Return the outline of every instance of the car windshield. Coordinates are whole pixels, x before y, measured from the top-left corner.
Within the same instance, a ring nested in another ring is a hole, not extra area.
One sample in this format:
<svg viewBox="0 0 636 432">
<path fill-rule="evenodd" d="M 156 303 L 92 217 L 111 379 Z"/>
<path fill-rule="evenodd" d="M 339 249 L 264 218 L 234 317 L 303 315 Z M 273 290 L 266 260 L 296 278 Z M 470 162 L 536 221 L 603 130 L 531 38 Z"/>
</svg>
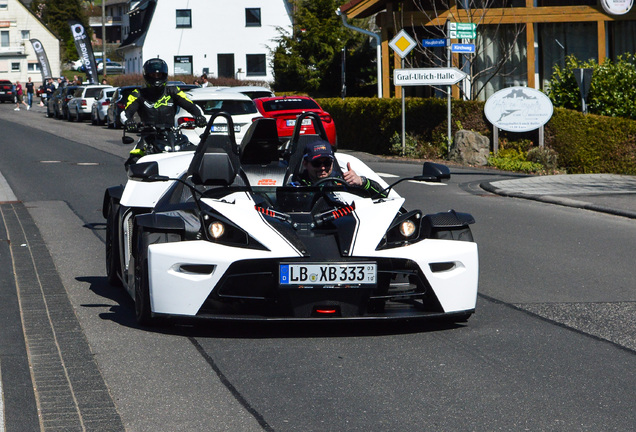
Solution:
<svg viewBox="0 0 636 432">
<path fill-rule="evenodd" d="M 263 107 L 265 111 L 273 111 L 296 110 L 320 109 L 316 102 L 310 99 L 292 98 L 285 99 L 281 99 L 268 101 L 263 101 Z"/>
<path fill-rule="evenodd" d="M 89 88 L 86 90 L 85 97 L 88 98 L 94 98 L 98 96 L 96 95 L 99 95 L 102 89 L 100 88 Z"/>
<path fill-rule="evenodd" d="M 199 101 L 193 101 L 203 110 L 204 114 L 209 115 L 222 111 L 226 112 L 232 115 L 252 114 L 257 113 L 257 109 L 252 101 L 242 100 L 201 100 Z"/>
</svg>

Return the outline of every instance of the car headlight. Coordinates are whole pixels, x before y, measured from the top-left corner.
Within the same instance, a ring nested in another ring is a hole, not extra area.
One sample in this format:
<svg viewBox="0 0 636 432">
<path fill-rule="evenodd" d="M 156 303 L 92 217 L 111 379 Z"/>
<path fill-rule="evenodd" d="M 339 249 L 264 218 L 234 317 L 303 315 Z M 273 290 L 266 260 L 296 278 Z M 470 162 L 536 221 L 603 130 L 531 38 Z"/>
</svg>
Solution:
<svg viewBox="0 0 636 432">
<path fill-rule="evenodd" d="M 403 246 L 420 240 L 422 214 L 419 210 L 415 210 L 397 216 L 378 245 L 376 249 L 385 249 Z"/>
<path fill-rule="evenodd" d="M 225 232 L 225 227 L 223 223 L 219 221 L 215 221 L 209 224 L 208 228 L 209 234 L 213 237 L 211 238 L 217 239 L 221 238 Z"/>
<path fill-rule="evenodd" d="M 416 224 L 411 220 L 407 220 L 402 222 L 399 226 L 399 231 L 405 239 L 412 237 L 416 230 Z"/>
<path fill-rule="evenodd" d="M 200 237 L 216 243 L 237 247 L 244 247 L 252 249 L 264 250 L 268 250 L 266 247 L 252 237 L 244 230 L 226 218 L 210 209 L 205 209 L 203 212 L 203 226 L 200 232 L 204 237 Z"/>
</svg>

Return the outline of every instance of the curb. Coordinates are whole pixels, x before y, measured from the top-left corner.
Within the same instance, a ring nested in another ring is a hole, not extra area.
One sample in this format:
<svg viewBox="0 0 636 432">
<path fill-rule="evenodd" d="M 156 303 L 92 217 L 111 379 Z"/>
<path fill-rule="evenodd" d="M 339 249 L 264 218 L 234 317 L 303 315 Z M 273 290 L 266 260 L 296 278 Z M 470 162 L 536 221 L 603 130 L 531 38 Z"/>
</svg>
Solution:
<svg viewBox="0 0 636 432">
<path fill-rule="evenodd" d="M 583 209 L 610 214 L 627 218 L 636 219 L 636 212 L 625 210 L 616 209 L 587 202 L 554 196 L 548 195 L 535 195 L 511 191 L 494 187 L 488 182 L 483 182 L 479 185 L 484 190 L 501 196 L 518 198 L 531 200 L 570 207 Z"/>
</svg>

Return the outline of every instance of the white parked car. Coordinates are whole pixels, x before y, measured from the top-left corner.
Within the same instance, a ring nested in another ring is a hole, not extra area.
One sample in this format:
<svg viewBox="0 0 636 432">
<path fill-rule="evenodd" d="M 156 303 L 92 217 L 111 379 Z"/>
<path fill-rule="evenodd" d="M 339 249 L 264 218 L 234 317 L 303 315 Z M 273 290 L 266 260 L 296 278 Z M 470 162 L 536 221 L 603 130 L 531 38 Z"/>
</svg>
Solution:
<svg viewBox="0 0 636 432">
<path fill-rule="evenodd" d="M 78 87 L 75 91 L 72 98 L 68 103 L 68 120 L 71 121 L 75 120 L 79 121 L 90 118 L 93 103 L 95 99 L 104 88 L 112 88 L 112 86 L 102 85 L 87 85 Z"/>
<path fill-rule="evenodd" d="M 225 91 L 217 91 L 219 89 L 199 88 L 189 90 L 186 94 L 190 100 L 191 100 L 201 108 L 206 119 L 210 119 L 211 115 L 221 112 L 226 112 L 231 115 L 233 121 L 236 140 L 237 144 L 241 142 L 244 135 L 254 119 L 261 117 L 253 101 L 247 96 L 241 93 Z M 182 131 L 192 143 L 197 144 L 199 141 L 199 137 L 203 132 L 205 128 L 195 128 L 191 127 L 188 129 L 184 128 Z M 194 121 L 190 113 L 180 108 L 175 117 L 175 126 L 181 125 L 182 123 Z M 227 133 L 227 125 L 223 117 L 219 117 L 212 126 L 211 133 Z"/>
<path fill-rule="evenodd" d="M 110 101 L 116 89 L 115 87 L 102 89 L 94 101 L 92 105 L 91 112 L 91 121 L 93 125 L 100 125 L 105 123 L 107 115 L 107 111 L 110 104 Z"/>
<path fill-rule="evenodd" d="M 108 75 L 117 74 L 121 74 L 125 73 L 125 69 L 123 65 L 120 63 L 107 61 L 106 66 L 106 71 Z M 103 72 L 103 62 L 99 62 L 97 65 L 97 72 L 100 74 L 104 73 Z"/>
<path fill-rule="evenodd" d="M 264 97 L 273 97 L 276 95 L 270 89 L 266 87 L 256 86 L 237 86 L 233 87 L 224 87 L 219 89 L 219 91 L 226 92 L 238 92 L 246 95 L 253 99 Z"/>
</svg>

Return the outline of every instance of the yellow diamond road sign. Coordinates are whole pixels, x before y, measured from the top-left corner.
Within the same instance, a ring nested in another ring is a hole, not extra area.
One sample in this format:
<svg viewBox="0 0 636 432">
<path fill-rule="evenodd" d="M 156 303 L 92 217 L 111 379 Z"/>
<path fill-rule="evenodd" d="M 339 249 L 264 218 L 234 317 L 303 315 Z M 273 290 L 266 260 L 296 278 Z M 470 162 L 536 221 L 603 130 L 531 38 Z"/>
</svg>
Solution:
<svg viewBox="0 0 636 432">
<path fill-rule="evenodd" d="M 411 50 L 417 46 L 417 42 L 403 29 L 390 41 L 389 46 L 402 58 L 406 57 Z"/>
</svg>

